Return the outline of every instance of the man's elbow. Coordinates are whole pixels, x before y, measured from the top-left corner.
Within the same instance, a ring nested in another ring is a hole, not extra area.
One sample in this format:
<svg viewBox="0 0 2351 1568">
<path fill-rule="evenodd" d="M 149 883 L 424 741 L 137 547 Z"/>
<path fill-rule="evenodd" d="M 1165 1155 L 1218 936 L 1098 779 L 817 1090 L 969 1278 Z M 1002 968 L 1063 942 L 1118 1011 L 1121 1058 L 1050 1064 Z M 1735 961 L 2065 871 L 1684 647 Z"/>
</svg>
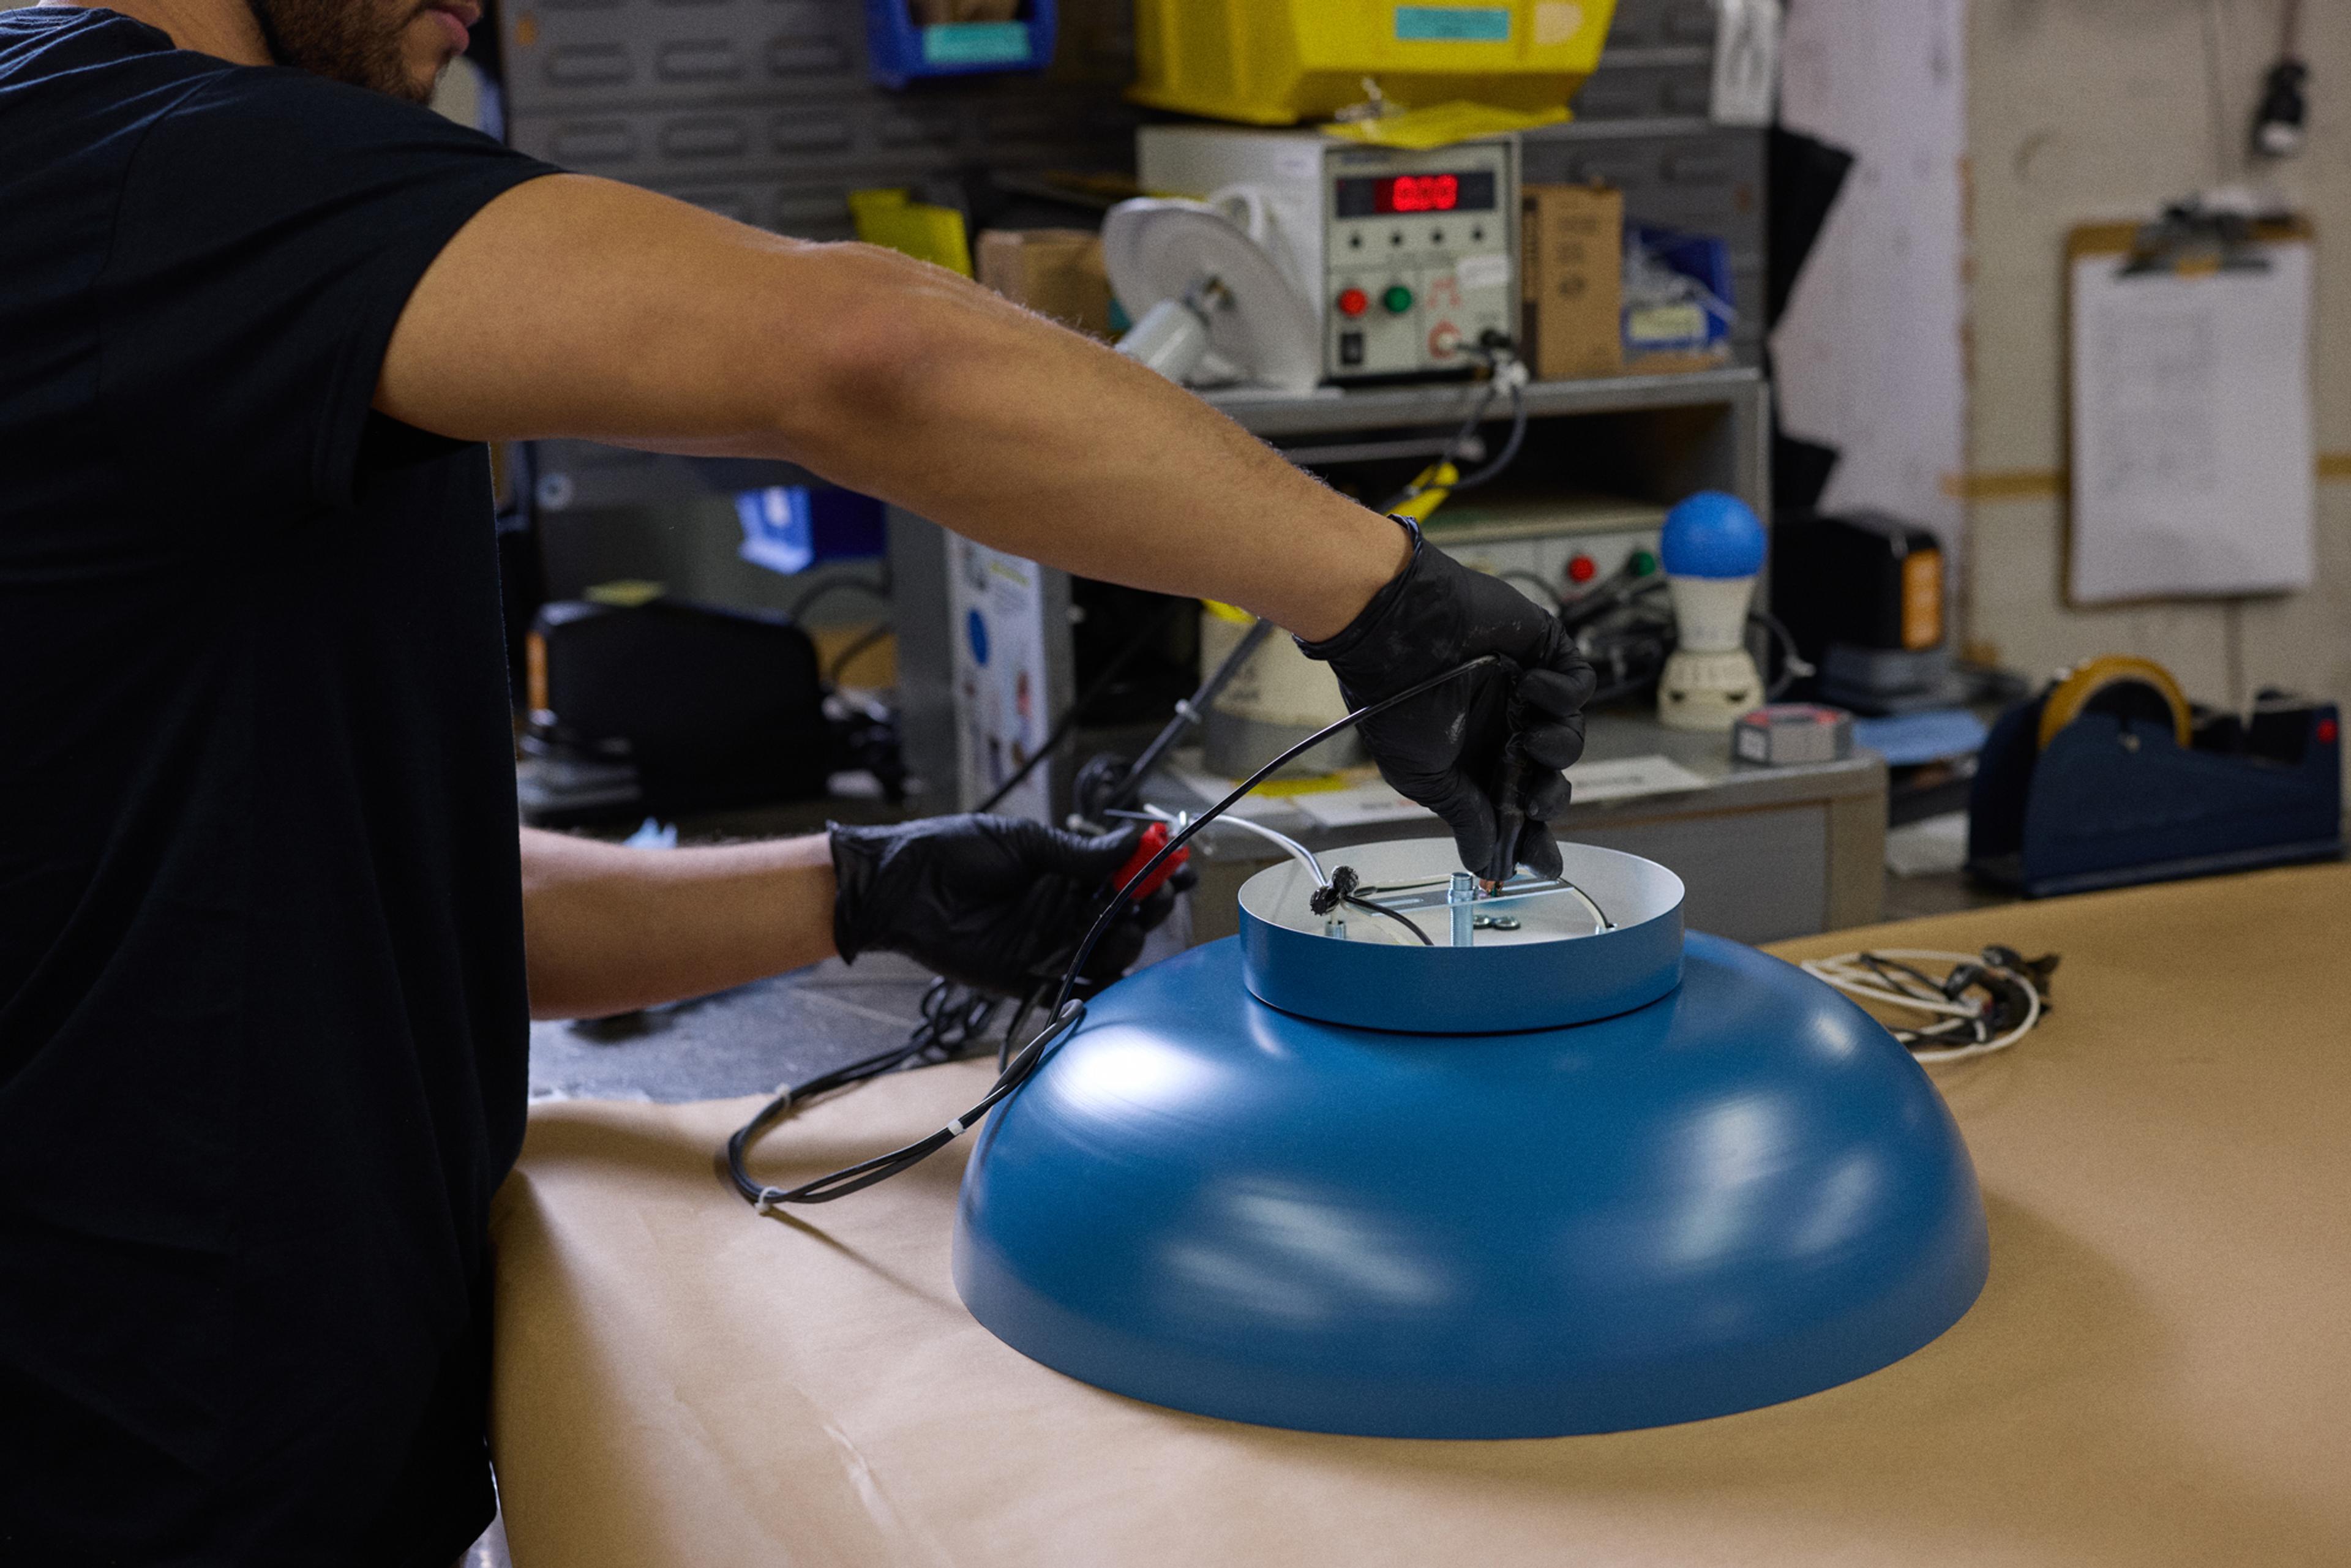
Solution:
<svg viewBox="0 0 2351 1568">
<path fill-rule="evenodd" d="M 951 276 L 870 246 L 842 245 L 824 247 L 822 284 L 786 308 L 786 319 L 770 341 L 782 344 L 778 358 L 768 369 L 775 378 L 778 426 L 788 444 L 802 452 L 823 453 L 908 427 L 964 332 L 978 325 L 974 314 L 954 297 L 965 287 Z"/>
</svg>

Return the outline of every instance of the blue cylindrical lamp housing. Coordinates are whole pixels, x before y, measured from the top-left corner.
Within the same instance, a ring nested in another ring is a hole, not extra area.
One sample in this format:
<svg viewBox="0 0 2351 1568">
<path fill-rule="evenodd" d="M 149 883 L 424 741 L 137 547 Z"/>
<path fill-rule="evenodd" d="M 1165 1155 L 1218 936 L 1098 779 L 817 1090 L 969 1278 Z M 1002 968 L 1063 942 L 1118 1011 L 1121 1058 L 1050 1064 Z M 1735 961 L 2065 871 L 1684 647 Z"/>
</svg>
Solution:
<svg viewBox="0 0 2351 1568">
<path fill-rule="evenodd" d="M 974 1315 L 1005 1342 L 1051 1368 L 1134 1398 L 1230 1419 L 1331 1433 L 1436 1438 L 1532 1437 L 1640 1427 L 1722 1415 L 1812 1393 L 1872 1372 L 1925 1345 L 1964 1314 L 1984 1283 L 1989 1258 L 1982 1206 L 1969 1155 L 1934 1085 L 1886 1030 L 1839 993 L 1789 965 L 1718 937 L 1684 938 L 1674 987 L 1624 1011 L 1572 1025 L 1450 1034 L 1415 1032 L 1416 999 L 1390 989 L 1403 1029 L 1366 1028 L 1285 1010 L 1253 994 L 1241 939 L 1211 943 L 1119 982 L 981 1131 L 961 1194 L 954 1250 L 955 1282 Z M 1595 963 L 1593 983 L 1620 983 L 1628 970 Z M 1619 950 L 1637 968 L 1645 938 Z"/>
</svg>

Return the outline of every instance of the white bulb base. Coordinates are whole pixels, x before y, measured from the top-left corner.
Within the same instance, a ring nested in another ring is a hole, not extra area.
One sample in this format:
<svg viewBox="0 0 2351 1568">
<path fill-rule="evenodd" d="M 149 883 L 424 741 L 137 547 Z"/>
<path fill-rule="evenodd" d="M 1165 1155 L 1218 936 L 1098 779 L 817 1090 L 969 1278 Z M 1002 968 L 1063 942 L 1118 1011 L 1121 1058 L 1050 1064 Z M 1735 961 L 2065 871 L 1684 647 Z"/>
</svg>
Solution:
<svg viewBox="0 0 2351 1568">
<path fill-rule="evenodd" d="M 1677 651 L 1668 658 L 1658 685 L 1659 720 L 1668 727 L 1696 731 L 1728 732 L 1740 716 L 1763 704 L 1763 681 L 1752 657 L 1742 649 L 1724 653 L 1685 650 Z"/>
</svg>

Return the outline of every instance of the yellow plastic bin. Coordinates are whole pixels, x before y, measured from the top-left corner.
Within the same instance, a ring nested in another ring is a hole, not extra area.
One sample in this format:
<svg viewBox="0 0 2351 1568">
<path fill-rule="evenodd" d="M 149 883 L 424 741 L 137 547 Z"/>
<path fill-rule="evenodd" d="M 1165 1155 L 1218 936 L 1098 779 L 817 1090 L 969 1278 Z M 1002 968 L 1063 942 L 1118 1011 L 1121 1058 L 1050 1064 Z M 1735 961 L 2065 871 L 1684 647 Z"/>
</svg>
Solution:
<svg viewBox="0 0 2351 1568">
<path fill-rule="evenodd" d="M 1363 78 L 1374 78 L 1389 98 L 1414 108 L 1458 99 L 1527 111 L 1561 108 L 1595 68 L 1613 12 L 1614 0 L 1487 0 L 1431 4 L 1410 0 L 1134 0 L 1139 77 L 1129 96 L 1152 107 L 1252 124 L 1282 125 L 1327 117 L 1364 99 Z"/>
</svg>

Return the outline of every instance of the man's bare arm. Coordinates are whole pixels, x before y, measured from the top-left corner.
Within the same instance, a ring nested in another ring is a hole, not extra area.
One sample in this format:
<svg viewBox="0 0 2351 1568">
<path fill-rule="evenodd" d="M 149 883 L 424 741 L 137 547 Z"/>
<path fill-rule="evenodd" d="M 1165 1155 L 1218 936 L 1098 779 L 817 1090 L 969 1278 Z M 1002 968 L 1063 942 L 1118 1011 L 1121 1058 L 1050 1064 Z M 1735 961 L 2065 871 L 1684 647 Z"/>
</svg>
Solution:
<svg viewBox="0 0 2351 1568">
<path fill-rule="evenodd" d="M 1395 528 L 1311 479 L 1197 399 L 1107 350 L 939 268 L 875 247 L 789 241 L 627 184 L 563 174 L 525 183 L 488 204 L 446 247 L 416 288 L 390 342 L 376 406 L 406 423 L 465 440 L 573 436 L 676 453 L 784 457 L 987 544 L 1092 577 L 1238 603 L 1309 639 L 1335 634 L 1404 564 L 1406 546 Z"/>
<path fill-rule="evenodd" d="M 521 832 L 526 937 L 531 1010 L 538 1018 L 595 1017 L 709 993 L 831 956 L 835 876 L 825 836 L 730 846 L 664 851 L 637 850 L 526 828 Z"/>
</svg>

